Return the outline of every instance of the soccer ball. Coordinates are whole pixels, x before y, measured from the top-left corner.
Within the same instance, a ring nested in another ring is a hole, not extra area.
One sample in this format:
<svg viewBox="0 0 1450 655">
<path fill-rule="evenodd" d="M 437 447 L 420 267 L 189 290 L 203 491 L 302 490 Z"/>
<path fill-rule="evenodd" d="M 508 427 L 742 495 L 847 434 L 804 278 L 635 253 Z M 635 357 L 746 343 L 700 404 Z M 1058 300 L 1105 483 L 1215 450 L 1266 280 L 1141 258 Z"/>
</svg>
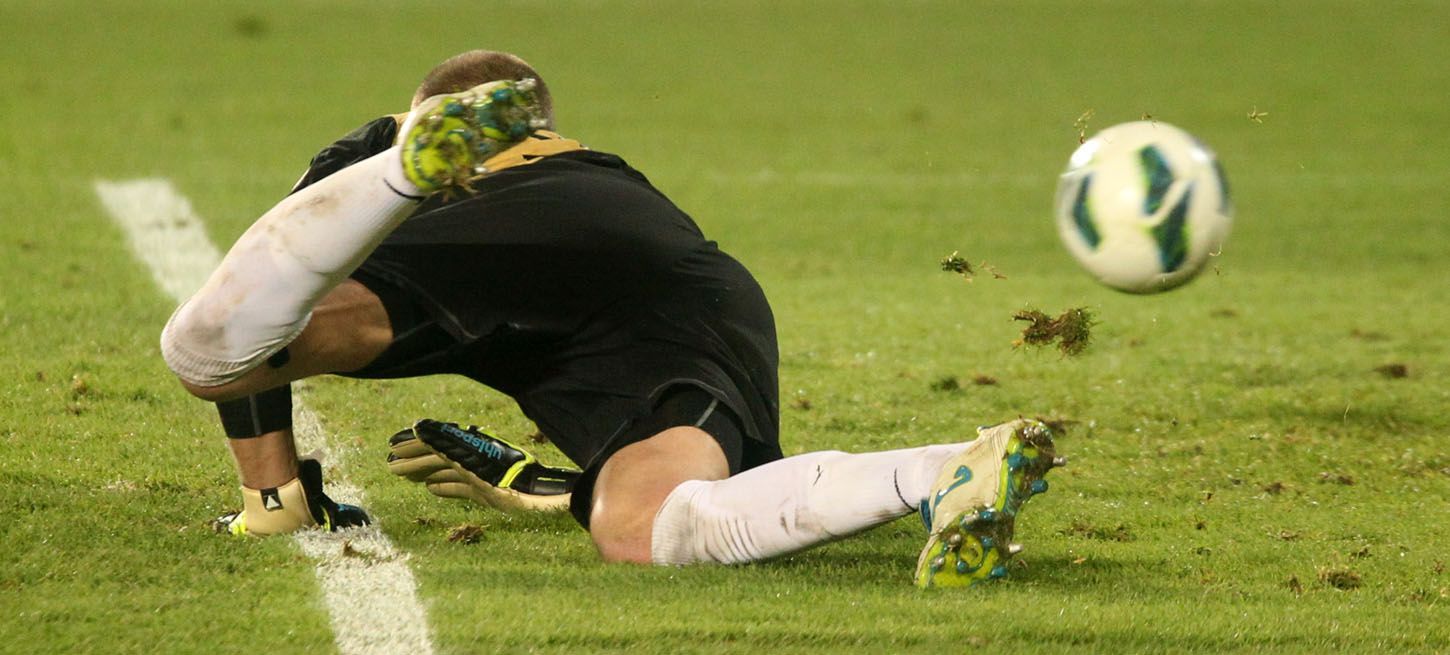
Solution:
<svg viewBox="0 0 1450 655">
<path fill-rule="evenodd" d="M 1079 263 L 1101 283 L 1122 291 L 1145 294 L 1165 291 L 1189 282 L 1202 270 L 1211 255 L 1217 255 L 1231 228 L 1233 210 L 1227 181 L 1214 153 L 1189 133 L 1163 122 L 1140 121 L 1111 126 L 1086 141 L 1072 155 L 1057 189 L 1056 216 L 1060 238 Z"/>
</svg>

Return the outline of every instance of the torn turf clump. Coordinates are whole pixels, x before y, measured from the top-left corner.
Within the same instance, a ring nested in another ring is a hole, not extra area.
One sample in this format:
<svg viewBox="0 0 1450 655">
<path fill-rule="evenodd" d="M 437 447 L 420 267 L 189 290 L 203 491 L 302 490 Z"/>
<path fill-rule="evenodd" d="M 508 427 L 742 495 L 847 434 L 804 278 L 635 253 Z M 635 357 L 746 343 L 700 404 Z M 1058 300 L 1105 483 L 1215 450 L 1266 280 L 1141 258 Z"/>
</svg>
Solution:
<svg viewBox="0 0 1450 655">
<path fill-rule="evenodd" d="M 1035 346 L 1044 346 L 1057 342 L 1059 350 L 1066 356 L 1075 356 L 1081 354 L 1089 345 L 1091 337 L 1091 329 L 1095 324 L 1092 314 L 1087 308 L 1072 308 L 1053 318 L 1035 309 L 1025 309 L 1014 313 L 1013 319 L 1030 323 L 1023 330 L 1021 339 L 1014 341 L 1014 348 L 1024 345 Z"/>
</svg>

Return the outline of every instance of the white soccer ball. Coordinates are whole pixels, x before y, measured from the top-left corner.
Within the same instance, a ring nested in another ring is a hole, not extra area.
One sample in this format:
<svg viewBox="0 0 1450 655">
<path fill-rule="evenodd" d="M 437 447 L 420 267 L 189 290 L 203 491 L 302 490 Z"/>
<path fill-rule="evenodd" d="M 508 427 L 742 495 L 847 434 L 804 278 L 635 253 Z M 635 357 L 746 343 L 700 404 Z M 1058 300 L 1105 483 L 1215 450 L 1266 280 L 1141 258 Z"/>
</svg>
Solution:
<svg viewBox="0 0 1450 655">
<path fill-rule="evenodd" d="M 1057 188 L 1056 215 L 1060 238 L 1078 262 L 1103 284 L 1130 293 L 1156 293 L 1177 287 L 1193 279 L 1220 250 L 1231 229 L 1233 209 L 1227 181 L 1214 153 L 1189 133 L 1160 121 L 1139 121 L 1112 126 L 1091 137 L 1074 152 Z"/>
</svg>

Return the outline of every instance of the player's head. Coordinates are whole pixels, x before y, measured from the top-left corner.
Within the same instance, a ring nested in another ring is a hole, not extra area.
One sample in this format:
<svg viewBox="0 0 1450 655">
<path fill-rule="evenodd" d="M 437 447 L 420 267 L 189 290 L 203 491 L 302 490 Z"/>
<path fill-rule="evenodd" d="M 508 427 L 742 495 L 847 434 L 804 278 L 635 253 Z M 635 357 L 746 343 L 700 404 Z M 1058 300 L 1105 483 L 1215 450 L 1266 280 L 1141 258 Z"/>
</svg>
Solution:
<svg viewBox="0 0 1450 655">
<path fill-rule="evenodd" d="M 514 80 L 529 78 L 537 80 L 536 94 L 544 115 L 548 122 L 547 129 L 553 129 L 554 120 L 551 95 L 544 80 L 527 62 L 510 53 L 484 50 L 472 50 L 452 57 L 439 64 L 426 75 L 414 95 L 412 103 L 416 107 L 423 99 L 440 94 L 461 92 L 483 83 L 501 80 Z"/>
</svg>

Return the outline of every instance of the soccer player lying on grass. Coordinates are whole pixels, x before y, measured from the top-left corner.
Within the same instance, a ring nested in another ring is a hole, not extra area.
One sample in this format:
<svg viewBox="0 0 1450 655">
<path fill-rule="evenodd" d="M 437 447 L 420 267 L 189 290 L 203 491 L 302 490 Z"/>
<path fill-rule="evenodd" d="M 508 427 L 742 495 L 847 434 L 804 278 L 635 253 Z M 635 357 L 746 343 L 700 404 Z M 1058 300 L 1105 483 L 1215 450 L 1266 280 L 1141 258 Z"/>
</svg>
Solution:
<svg viewBox="0 0 1450 655">
<path fill-rule="evenodd" d="M 201 290 L 178 308 L 161 335 L 163 356 L 187 390 L 217 404 L 242 481 L 243 510 L 221 520 L 233 534 L 268 535 L 317 526 L 334 529 L 368 522 L 363 510 L 328 500 L 316 461 L 298 461 L 291 425 L 290 382 L 327 372 L 361 378 L 395 378 L 444 373 L 464 375 L 508 395 L 583 472 L 576 475 L 537 465 L 522 452 L 475 431 L 427 421 L 393 439 L 395 471 L 436 482 L 432 490 L 504 506 L 549 506 L 571 487 L 570 511 L 589 532 L 604 560 L 665 564 L 749 562 L 791 553 L 920 511 L 931 532 L 915 577 L 920 585 L 962 585 L 1006 575 L 1014 517 L 1030 495 L 1046 490 L 1045 473 L 1057 464 L 1047 426 L 1021 419 L 979 430 L 975 441 L 872 453 L 814 452 L 783 459 L 778 443 L 777 350 L 773 317 L 762 290 L 744 267 L 704 237 L 693 221 L 619 157 L 587 149 L 552 132 L 551 94 L 536 72 L 513 55 L 475 50 L 439 64 L 415 93 L 411 114 L 376 120 L 322 151 L 294 190 L 241 236 Z"/>
</svg>

